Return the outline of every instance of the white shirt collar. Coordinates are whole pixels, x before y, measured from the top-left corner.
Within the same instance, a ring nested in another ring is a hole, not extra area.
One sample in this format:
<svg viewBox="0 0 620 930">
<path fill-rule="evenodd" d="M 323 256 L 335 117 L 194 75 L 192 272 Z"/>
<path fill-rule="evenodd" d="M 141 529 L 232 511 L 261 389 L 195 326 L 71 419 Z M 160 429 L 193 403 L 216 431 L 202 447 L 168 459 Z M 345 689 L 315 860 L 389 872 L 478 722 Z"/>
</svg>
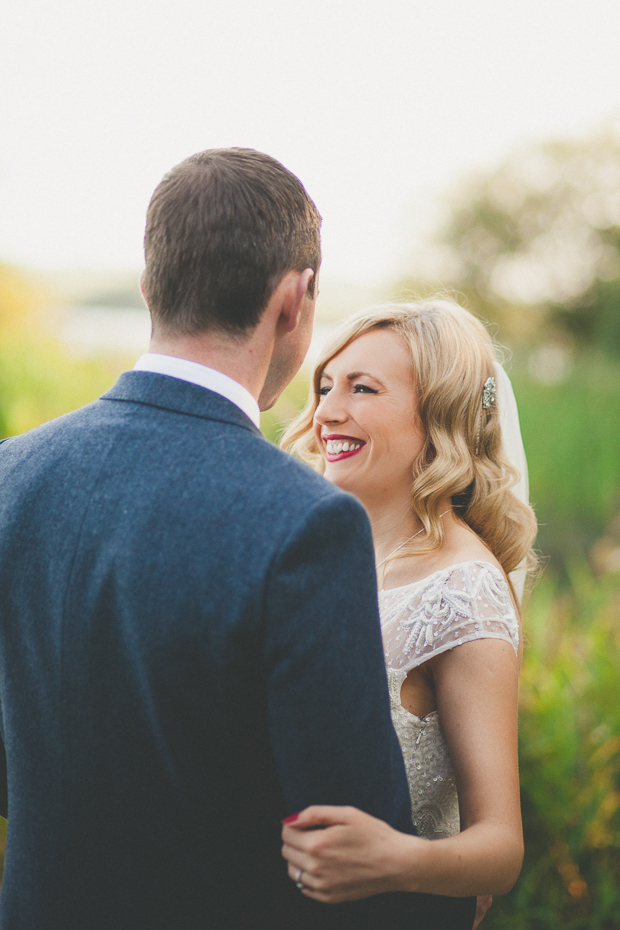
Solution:
<svg viewBox="0 0 620 930">
<path fill-rule="evenodd" d="M 260 409 L 256 400 L 245 387 L 233 379 L 221 372 L 198 363 L 186 359 L 154 353 L 148 353 L 141 356 L 134 366 L 134 370 L 151 372 L 172 377 L 192 383 L 215 392 L 229 400 L 244 412 L 256 426 L 260 429 Z"/>
</svg>

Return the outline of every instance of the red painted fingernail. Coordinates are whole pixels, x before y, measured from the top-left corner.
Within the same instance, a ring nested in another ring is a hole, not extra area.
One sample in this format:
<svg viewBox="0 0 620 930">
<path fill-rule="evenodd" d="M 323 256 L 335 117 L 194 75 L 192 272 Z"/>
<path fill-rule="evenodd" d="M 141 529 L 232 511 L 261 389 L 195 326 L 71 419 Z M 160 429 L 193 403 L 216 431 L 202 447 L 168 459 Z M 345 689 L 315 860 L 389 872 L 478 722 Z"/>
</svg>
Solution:
<svg viewBox="0 0 620 930">
<path fill-rule="evenodd" d="M 287 824 L 291 823 L 295 821 L 300 817 L 299 813 L 296 813 L 286 818 L 281 821 L 282 824 Z"/>
</svg>

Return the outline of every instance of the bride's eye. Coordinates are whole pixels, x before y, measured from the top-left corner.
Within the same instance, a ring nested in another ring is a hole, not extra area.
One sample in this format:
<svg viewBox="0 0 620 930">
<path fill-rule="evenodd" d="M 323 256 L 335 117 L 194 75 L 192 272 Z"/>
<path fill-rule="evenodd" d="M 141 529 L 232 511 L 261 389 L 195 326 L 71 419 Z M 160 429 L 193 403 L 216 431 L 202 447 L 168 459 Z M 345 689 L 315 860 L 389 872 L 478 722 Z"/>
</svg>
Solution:
<svg viewBox="0 0 620 930">
<path fill-rule="evenodd" d="M 378 392 L 377 390 L 373 389 L 367 385 L 360 383 L 353 385 L 353 393 L 366 393 L 377 394 Z"/>
<path fill-rule="evenodd" d="M 328 394 L 331 389 L 328 385 L 323 385 L 318 389 L 317 394 L 320 396 L 325 396 Z"/>
</svg>

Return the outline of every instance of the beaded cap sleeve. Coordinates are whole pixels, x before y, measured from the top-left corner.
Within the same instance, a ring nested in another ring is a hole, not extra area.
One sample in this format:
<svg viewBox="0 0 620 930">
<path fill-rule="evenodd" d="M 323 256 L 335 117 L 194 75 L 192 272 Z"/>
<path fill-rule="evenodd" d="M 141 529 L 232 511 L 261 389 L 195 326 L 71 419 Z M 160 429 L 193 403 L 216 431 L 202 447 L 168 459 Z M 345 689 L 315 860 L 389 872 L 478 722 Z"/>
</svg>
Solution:
<svg viewBox="0 0 620 930">
<path fill-rule="evenodd" d="M 392 668 L 408 671 L 441 653 L 469 641 L 484 638 L 496 638 L 509 642 L 517 653 L 519 644 L 519 624 L 507 583 L 501 571 L 492 564 L 482 561 L 467 561 L 438 571 L 423 579 L 401 587 L 385 590 L 380 593 L 381 622 L 386 665 Z"/>
</svg>

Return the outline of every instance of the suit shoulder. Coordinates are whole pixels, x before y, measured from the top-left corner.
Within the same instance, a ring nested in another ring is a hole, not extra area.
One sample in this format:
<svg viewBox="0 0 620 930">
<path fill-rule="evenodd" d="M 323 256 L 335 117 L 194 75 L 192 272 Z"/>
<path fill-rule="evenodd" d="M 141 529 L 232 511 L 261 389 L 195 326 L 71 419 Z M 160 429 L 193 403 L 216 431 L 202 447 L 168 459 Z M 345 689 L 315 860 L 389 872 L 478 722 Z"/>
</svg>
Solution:
<svg viewBox="0 0 620 930">
<path fill-rule="evenodd" d="M 53 450 L 59 451 L 62 446 L 72 446 L 75 435 L 79 433 L 84 434 L 84 428 L 93 418 L 93 413 L 100 401 L 95 401 L 87 405 L 43 423 L 23 433 L 12 436 L 0 441 L 1 452 L 6 454 L 7 458 L 21 458 L 36 454 L 40 451 L 48 455 Z"/>
<path fill-rule="evenodd" d="M 261 475 L 261 480 L 265 479 L 271 484 L 279 487 L 282 492 L 286 491 L 291 493 L 302 494 L 317 500 L 341 499 L 356 500 L 328 481 L 306 464 L 263 438 L 254 435 L 255 447 L 252 451 L 252 458 L 256 463 L 260 461 L 265 470 Z"/>
</svg>

